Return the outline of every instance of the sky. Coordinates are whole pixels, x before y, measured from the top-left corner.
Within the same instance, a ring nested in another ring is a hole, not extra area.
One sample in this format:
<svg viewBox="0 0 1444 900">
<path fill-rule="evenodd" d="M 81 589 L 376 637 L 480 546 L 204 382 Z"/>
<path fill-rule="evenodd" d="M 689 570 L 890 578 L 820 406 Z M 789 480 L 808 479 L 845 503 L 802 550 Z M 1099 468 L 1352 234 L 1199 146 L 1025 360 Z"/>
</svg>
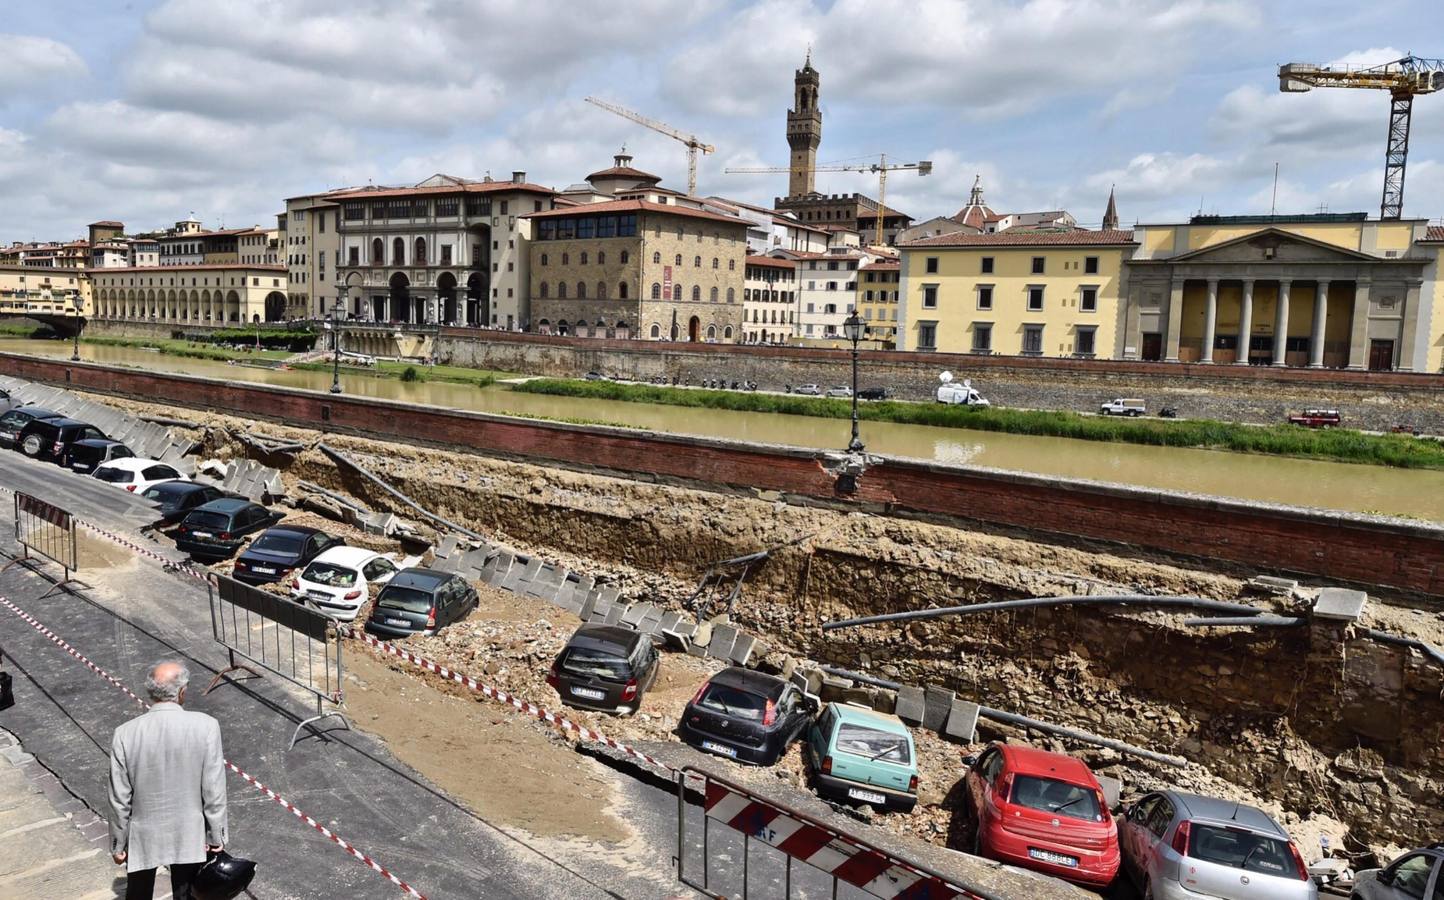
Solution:
<svg viewBox="0 0 1444 900">
<path fill-rule="evenodd" d="M 715 145 L 699 166 L 699 192 L 764 203 L 786 192 L 786 174 L 725 174 L 724 168 L 786 165 L 785 121 L 794 74 L 809 49 L 821 78 L 822 164 L 931 160 L 933 175 L 895 174 L 889 181 L 887 203 L 919 219 L 956 213 L 979 175 L 989 204 L 997 212 L 1067 209 L 1085 226 L 1097 227 L 1112 185 L 1123 224 L 1180 221 L 1195 213 L 1378 212 L 1389 101 L 1382 91 L 1328 89 L 1288 95 L 1277 92 L 1277 65 L 1289 61 L 1364 65 L 1406 55 L 1444 56 L 1444 18 L 1436 0 L 1175 0 L 413 0 L 6 0 L 0 23 L 0 242 L 81 238 L 89 221 L 118 218 L 133 232 L 162 227 L 193 214 L 208 227 L 273 226 L 286 198 L 342 186 L 414 183 L 438 171 L 472 179 L 524 170 L 530 182 L 561 188 L 607 166 L 622 146 L 669 187 L 686 189 L 685 146 L 584 102 L 591 95 L 637 110 Z M 1444 95 L 1416 99 L 1405 195 L 1405 216 L 1438 220 L 1444 213 Z M 819 191 L 878 193 L 875 174 L 819 173 Z"/>
</svg>

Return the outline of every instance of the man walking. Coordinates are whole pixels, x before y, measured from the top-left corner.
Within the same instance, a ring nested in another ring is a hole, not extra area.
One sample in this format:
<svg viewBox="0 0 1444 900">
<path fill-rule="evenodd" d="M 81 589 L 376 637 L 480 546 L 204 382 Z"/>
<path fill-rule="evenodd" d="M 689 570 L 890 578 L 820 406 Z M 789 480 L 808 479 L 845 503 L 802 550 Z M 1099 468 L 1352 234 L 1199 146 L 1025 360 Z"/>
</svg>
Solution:
<svg viewBox="0 0 1444 900">
<path fill-rule="evenodd" d="M 162 661 L 150 666 L 145 685 L 152 704 L 148 712 L 120 726 L 113 735 L 111 756 L 110 786 L 112 851 L 116 863 L 128 866 L 126 900 L 152 899 L 157 866 L 169 866 L 174 900 L 191 900 L 191 883 L 210 851 L 220 851 L 228 839 L 226 788 L 219 724 L 211 716 L 182 709 L 189 673 L 182 662 Z"/>
</svg>

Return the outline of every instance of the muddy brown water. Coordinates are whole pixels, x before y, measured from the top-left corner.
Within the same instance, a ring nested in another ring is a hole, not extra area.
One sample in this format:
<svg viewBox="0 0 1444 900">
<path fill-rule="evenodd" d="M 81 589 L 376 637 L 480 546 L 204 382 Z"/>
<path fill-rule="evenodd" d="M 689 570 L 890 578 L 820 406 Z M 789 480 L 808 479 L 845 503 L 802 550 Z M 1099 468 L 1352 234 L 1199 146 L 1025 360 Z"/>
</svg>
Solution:
<svg viewBox="0 0 1444 900">
<path fill-rule="evenodd" d="M 1444 521 L 1444 471 L 1392 469 L 1385 467 L 1182 448 L 1160 447 L 864 421 L 860 431 L 869 451 L 948 463 L 967 464 L 1271 502 Z M 841 420 L 515 393 L 500 385 L 485 388 L 441 382 L 408 383 L 358 374 L 342 374 L 343 389 L 350 394 L 485 412 L 619 423 L 650 430 L 815 448 L 843 448 L 849 438 L 849 422 Z M 86 361 L 324 391 L 332 384 L 330 372 L 270 369 L 170 356 L 129 347 L 81 345 L 80 356 Z M 0 341 L 0 350 L 68 359 L 72 345 L 60 341 L 11 339 Z"/>
</svg>

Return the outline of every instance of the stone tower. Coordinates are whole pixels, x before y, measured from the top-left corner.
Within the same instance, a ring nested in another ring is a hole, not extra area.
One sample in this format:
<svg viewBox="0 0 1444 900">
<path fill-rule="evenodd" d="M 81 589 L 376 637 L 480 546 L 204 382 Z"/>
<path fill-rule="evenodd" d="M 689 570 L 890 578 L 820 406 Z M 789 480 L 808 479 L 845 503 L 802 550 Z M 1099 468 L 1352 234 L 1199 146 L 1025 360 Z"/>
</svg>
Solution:
<svg viewBox="0 0 1444 900">
<path fill-rule="evenodd" d="M 794 106 L 787 114 L 787 139 L 791 149 L 788 197 L 797 197 L 815 192 L 815 170 L 822 131 L 822 118 L 818 102 L 820 80 L 818 72 L 810 65 L 810 48 L 803 68 L 795 72 Z"/>
</svg>

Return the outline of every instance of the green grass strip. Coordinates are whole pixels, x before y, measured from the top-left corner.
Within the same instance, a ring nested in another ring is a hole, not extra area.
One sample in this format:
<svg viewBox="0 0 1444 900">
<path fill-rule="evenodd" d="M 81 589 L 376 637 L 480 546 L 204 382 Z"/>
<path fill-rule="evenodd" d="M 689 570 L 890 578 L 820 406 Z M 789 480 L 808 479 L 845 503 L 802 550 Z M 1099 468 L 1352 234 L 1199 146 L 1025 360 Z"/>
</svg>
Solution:
<svg viewBox="0 0 1444 900">
<path fill-rule="evenodd" d="M 1255 426 L 1209 420 L 1130 419 L 1080 415 L 1073 412 L 964 407 L 940 404 L 887 401 L 860 403 L 859 418 L 870 421 L 1160 446 L 1213 449 L 1410 468 L 1444 468 L 1444 443 L 1402 435 L 1372 435 L 1348 429 L 1311 429 L 1290 425 Z M 536 379 L 512 386 L 515 391 L 535 394 L 841 419 L 850 418 L 850 400 L 560 379 Z"/>
</svg>

